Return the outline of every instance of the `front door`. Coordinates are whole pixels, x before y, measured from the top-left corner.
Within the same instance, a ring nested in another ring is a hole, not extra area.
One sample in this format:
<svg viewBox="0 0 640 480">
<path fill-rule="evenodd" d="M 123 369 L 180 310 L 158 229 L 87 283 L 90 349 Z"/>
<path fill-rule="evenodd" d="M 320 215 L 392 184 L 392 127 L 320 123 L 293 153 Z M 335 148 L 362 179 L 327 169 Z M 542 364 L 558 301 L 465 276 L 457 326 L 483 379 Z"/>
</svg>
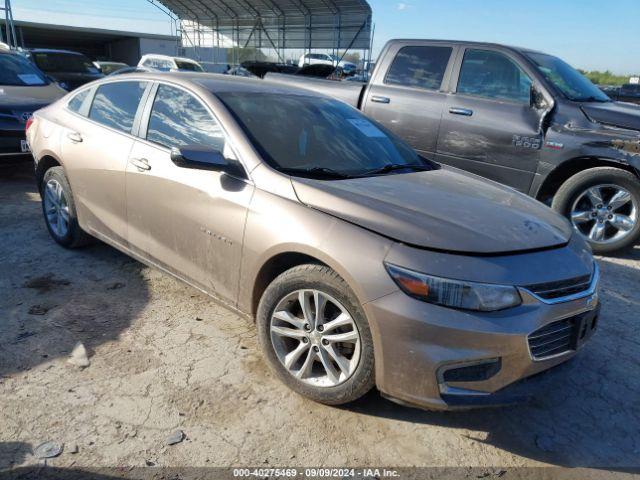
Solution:
<svg viewBox="0 0 640 480">
<path fill-rule="evenodd" d="M 148 118 L 148 124 L 141 127 L 141 139 L 135 143 L 129 157 L 126 176 L 129 241 L 131 248 L 137 253 L 206 291 L 215 292 L 228 299 L 235 300 L 239 277 L 239 266 L 247 209 L 254 187 L 248 182 L 219 172 L 178 167 L 171 159 L 170 148 L 188 145 L 206 145 L 226 152 L 227 156 L 233 155 L 221 128 L 207 107 L 191 93 L 181 88 L 159 84 Z"/>
<path fill-rule="evenodd" d="M 395 54 L 391 51 L 384 57 L 393 58 L 389 66 L 383 65 L 379 66 L 363 101 L 362 109 L 365 114 L 374 119 L 402 138 L 421 154 L 431 157 L 436 151 L 436 145 L 443 107 L 447 96 L 441 89 L 451 62 L 453 47 L 438 45 L 399 45 Z"/>
<path fill-rule="evenodd" d="M 443 114 L 437 148 L 439 161 L 480 175 L 510 186 L 524 192 L 528 191 L 537 168 L 542 139 L 539 124 L 540 119 L 539 112 L 531 106 L 531 78 L 516 62 L 505 53 L 488 49 L 468 49 L 464 53 L 458 77 L 456 91 L 448 95 Z"/>
</svg>

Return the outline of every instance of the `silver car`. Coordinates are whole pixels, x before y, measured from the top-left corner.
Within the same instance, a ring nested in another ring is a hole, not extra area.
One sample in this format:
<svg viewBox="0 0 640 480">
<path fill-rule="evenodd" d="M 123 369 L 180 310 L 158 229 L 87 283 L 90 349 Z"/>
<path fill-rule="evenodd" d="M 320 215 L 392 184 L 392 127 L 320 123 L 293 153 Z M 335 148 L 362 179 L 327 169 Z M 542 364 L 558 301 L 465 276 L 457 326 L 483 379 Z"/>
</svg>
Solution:
<svg viewBox="0 0 640 480">
<path fill-rule="evenodd" d="M 570 359 L 595 331 L 598 315 L 598 270 L 587 245 L 563 218 L 547 207 L 511 189 L 422 158 L 390 132 L 344 103 L 311 93 L 256 80 L 200 74 L 133 74 L 96 81 L 37 113 L 27 135 L 33 150 L 46 224 L 53 239 L 64 247 L 79 247 L 97 238 L 224 301 L 231 307 L 254 317 L 264 355 L 278 377 L 295 391 L 322 403 L 339 404 L 357 399 L 375 386 L 386 396 L 398 402 L 429 408 L 445 409 L 509 403 L 512 399 L 508 385 Z"/>
</svg>

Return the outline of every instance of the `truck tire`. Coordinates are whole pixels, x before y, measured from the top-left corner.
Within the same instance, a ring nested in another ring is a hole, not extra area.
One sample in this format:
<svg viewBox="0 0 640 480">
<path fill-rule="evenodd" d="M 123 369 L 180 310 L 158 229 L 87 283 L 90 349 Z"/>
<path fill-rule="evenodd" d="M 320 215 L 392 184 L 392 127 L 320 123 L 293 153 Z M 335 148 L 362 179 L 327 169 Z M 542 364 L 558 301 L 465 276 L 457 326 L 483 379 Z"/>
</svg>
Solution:
<svg viewBox="0 0 640 480">
<path fill-rule="evenodd" d="M 553 199 L 552 208 L 568 218 L 575 230 L 586 239 L 596 254 L 605 254 L 635 246 L 640 236 L 640 180 L 633 173 L 614 167 L 598 167 L 582 171 L 571 177 L 560 187 Z"/>
<path fill-rule="evenodd" d="M 41 186 L 42 209 L 46 225 L 50 235 L 57 243 L 66 248 L 77 248 L 92 243 L 94 239 L 79 226 L 75 204 L 71 189 L 62 166 L 57 166 L 49 169 L 45 172 Z"/>
<path fill-rule="evenodd" d="M 315 401 L 330 405 L 337 405 L 354 401 L 368 392 L 374 385 L 374 356 L 372 336 L 364 313 L 354 294 L 344 280 L 329 267 L 316 264 L 305 264 L 293 268 L 279 275 L 266 289 L 259 303 L 257 315 L 258 336 L 265 357 L 272 370 L 287 386 L 296 392 Z M 317 305 L 321 306 L 319 319 Z"/>
</svg>

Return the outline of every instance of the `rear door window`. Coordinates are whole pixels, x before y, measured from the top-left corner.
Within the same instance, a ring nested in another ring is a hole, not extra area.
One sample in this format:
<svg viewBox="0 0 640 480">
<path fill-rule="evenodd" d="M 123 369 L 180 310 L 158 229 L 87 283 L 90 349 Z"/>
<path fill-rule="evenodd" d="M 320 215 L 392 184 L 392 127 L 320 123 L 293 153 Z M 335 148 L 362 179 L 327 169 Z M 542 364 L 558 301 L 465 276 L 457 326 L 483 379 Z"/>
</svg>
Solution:
<svg viewBox="0 0 640 480">
<path fill-rule="evenodd" d="M 137 82 L 129 81 L 127 82 L 118 82 L 103 84 L 97 90 L 90 110 L 89 117 L 93 120 L 104 125 L 126 133 L 131 133 L 136 113 L 141 99 L 146 87 L 146 82 Z"/>
<path fill-rule="evenodd" d="M 502 53 L 486 50 L 475 50 L 469 49 L 465 53 L 460 72 L 457 93 L 493 99 L 504 100 L 529 104 L 531 92 L 532 80 L 515 62 Z"/>
<path fill-rule="evenodd" d="M 443 78 L 452 53 L 452 48 L 443 46 L 408 46 L 400 49 L 393 62 L 387 74 L 385 81 L 386 84 L 437 90 L 441 87 Z"/>
<path fill-rule="evenodd" d="M 184 90 L 166 85 L 159 85 L 150 116 L 147 131 L 147 140 L 169 148 L 191 145 L 208 146 L 222 151 L 225 143 L 225 138 L 221 127 L 199 100 Z"/>
</svg>

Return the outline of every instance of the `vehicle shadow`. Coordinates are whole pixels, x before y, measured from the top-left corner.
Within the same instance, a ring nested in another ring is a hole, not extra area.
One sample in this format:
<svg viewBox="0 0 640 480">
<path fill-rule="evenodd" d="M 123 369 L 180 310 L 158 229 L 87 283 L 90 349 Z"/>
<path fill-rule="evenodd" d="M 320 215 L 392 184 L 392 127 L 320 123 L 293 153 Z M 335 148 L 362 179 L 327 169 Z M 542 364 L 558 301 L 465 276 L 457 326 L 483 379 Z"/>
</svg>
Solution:
<svg viewBox="0 0 640 480">
<path fill-rule="evenodd" d="M 397 421 L 431 425 L 463 430 L 461 434 L 480 442 L 526 458 L 564 467 L 588 467 L 612 470 L 638 469 L 640 464 L 640 330 L 637 325 L 640 318 L 640 270 L 603 257 L 599 262 L 602 269 L 601 297 L 603 308 L 598 331 L 590 343 L 572 360 L 552 370 L 522 382 L 515 387 L 534 394 L 531 403 L 504 408 L 453 412 L 433 412 L 404 407 L 385 400 L 375 391 L 345 408 L 358 413 L 385 418 Z"/>
<path fill-rule="evenodd" d="M 149 291 L 141 273 L 143 265 L 101 243 L 83 249 L 67 250 L 54 243 L 46 230 L 32 172 L 26 168 L 9 175 L 0 175 L 0 243 L 4 246 L 0 252 L 0 320 L 0 378 L 32 369 L 56 358 L 68 356 L 79 341 L 84 345 L 90 357 L 99 345 L 117 339 L 149 301 Z"/>
</svg>

